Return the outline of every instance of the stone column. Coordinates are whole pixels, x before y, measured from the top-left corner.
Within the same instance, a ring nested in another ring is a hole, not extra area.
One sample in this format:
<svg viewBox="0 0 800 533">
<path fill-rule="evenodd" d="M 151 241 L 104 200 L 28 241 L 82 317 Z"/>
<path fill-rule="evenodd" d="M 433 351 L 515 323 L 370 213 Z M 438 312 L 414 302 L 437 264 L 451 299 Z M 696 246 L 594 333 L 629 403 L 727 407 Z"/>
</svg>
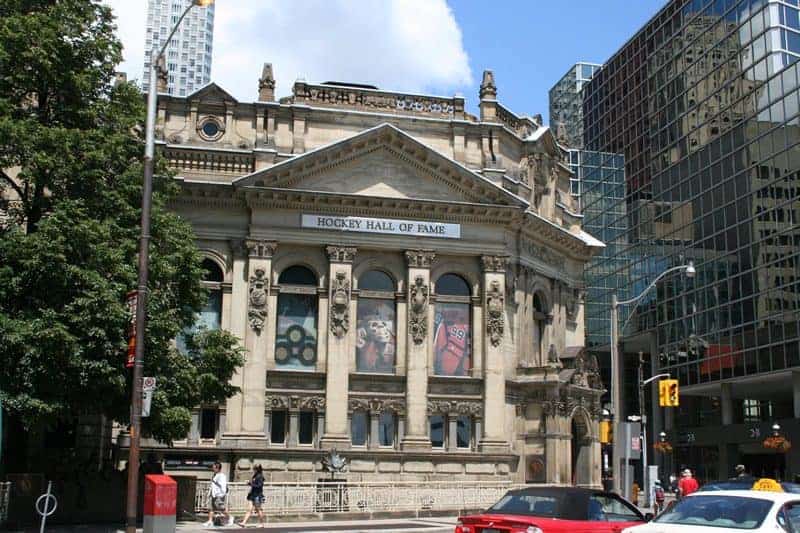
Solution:
<svg viewBox="0 0 800 533">
<path fill-rule="evenodd" d="M 406 417 L 405 432 L 401 446 L 403 450 L 430 450 L 431 446 L 427 428 L 428 355 L 430 350 L 432 334 L 430 330 L 430 267 L 436 256 L 433 251 L 414 250 L 405 252 L 408 267 L 407 274 L 407 303 L 406 380 Z"/>
<path fill-rule="evenodd" d="M 289 412 L 288 421 L 289 426 L 288 431 L 288 437 L 287 446 L 292 447 L 298 446 L 299 440 L 299 411 L 293 407 Z"/>
<path fill-rule="evenodd" d="M 369 414 L 369 434 L 368 447 L 374 449 L 378 449 L 380 445 L 379 432 L 379 422 L 380 412 L 375 410 L 370 409 Z"/>
<path fill-rule="evenodd" d="M 350 351 L 355 347 L 354 338 L 355 328 L 351 326 L 351 307 L 352 265 L 356 252 L 356 247 L 328 246 L 326 250 L 329 257 L 329 280 L 327 354 L 326 369 L 326 402 L 325 432 L 320 445 L 325 448 L 348 447 L 350 440 L 347 429 L 347 423 Z"/>
<path fill-rule="evenodd" d="M 458 413 L 448 413 L 446 418 L 447 422 L 447 450 L 453 452 L 457 451 L 457 421 Z"/>
<path fill-rule="evenodd" d="M 484 311 L 484 336 L 482 346 L 483 351 L 484 409 L 484 423 L 479 448 L 481 452 L 502 453 L 508 451 L 508 444 L 505 437 L 505 381 L 503 348 L 506 329 L 505 282 L 506 256 L 482 256 L 483 273 Z"/>
<path fill-rule="evenodd" d="M 542 404 L 545 417 L 545 448 L 546 482 L 555 484 L 572 482 L 562 475 L 570 459 L 564 449 L 563 442 L 570 440 L 570 435 L 562 430 L 559 408 L 562 404 L 557 389 L 551 389 L 548 393 L 548 399 Z"/>
<path fill-rule="evenodd" d="M 250 239 L 245 242 L 248 252 L 248 283 L 246 340 L 245 344 L 247 351 L 243 372 L 242 389 L 243 398 L 242 411 L 242 434 L 264 436 L 264 421 L 266 382 L 267 355 L 271 350 L 267 343 L 266 322 L 275 318 L 269 315 L 268 303 L 270 286 L 272 257 L 277 246 L 277 242 L 271 241 Z M 271 312 L 275 312 L 274 307 Z"/>
<path fill-rule="evenodd" d="M 232 241 L 231 245 L 232 257 L 232 279 L 230 316 L 228 320 L 228 327 L 230 332 L 237 337 L 244 347 L 247 330 L 247 304 L 248 300 L 247 289 L 247 249 L 243 241 Z M 220 427 L 225 434 L 239 434 L 242 430 L 243 393 L 239 392 L 226 401 L 227 418 L 225 426 Z M 239 367 L 231 378 L 232 385 L 243 389 L 243 381 L 244 367 Z"/>
</svg>

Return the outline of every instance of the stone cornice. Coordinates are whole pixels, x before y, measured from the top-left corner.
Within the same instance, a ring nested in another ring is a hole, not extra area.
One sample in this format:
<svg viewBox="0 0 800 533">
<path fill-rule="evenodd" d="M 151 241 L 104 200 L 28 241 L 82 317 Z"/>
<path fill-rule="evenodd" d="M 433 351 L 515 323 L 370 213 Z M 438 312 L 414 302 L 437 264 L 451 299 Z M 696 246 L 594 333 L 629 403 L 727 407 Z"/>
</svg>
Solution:
<svg viewBox="0 0 800 533">
<path fill-rule="evenodd" d="M 248 187 L 239 189 L 250 207 L 272 209 L 278 208 L 302 210 L 308 212 L 318 212 L 322 214 L 349 215 L 407 218 L 411 216 L 426 219 L 467 223 L 508 224 L 518 212 L 517 208 L 509 206 L 450 202 L 427 200 L 365 196 L 360 195 L 260 187 Z"/>
</svg>

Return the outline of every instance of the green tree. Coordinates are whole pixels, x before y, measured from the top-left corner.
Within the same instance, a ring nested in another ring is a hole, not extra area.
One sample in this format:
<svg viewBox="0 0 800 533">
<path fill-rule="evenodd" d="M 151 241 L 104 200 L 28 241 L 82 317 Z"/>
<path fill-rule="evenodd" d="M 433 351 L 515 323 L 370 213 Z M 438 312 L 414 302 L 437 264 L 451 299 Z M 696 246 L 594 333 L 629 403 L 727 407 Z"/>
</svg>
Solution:
<svg viewBox="0 0 800 533">
<path fill-rule="evenodd" d="M 0 199 L 0 362 L 0 397 L 6 410 L 30 426 L 84 414 L 105 414 L 123 423 L 129 419 L 130 372 L 124 368 L 128 317 L 124 295 L 137 284 L 137 253 L 142 185 L 144 98 L 132 84 L 115 84 L 115 68 L 121 59 L 121 45 L 114 33 L 114 19 L 109 8 L 88 0 L 4 0 L 0 5 Z M 190 225 L 168 210 L 168 201 L 179 191 L 162 164 L 158 164 L 153 203 L 145 374 L 159 377 L 151 417 L 145 420 L 145 431 L 166 442 L 186 436 L 190 426 L 190 409 L 201 403 L 222 402 L 237 391 L 228 381 L 243 358 L 235 338 L 225 331 L 200 332 L 189 339 L 189 355 L 179 354 L 172 343 L 177 334 L 192 324 L 207 295 L 202 286 L 201 260 Z"/>
</svg>

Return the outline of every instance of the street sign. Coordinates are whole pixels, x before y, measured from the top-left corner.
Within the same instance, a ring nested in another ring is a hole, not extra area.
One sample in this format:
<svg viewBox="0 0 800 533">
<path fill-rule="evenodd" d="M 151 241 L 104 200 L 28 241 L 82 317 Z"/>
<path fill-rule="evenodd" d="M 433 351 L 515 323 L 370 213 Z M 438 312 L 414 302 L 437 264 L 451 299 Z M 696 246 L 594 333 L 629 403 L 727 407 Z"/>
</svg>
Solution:
<svg viewBox="0 0 800 533">
<path fill-rule="evenodd" d="M 153 393 L 156 387 L 156 377 L 143 377 L 142 382 L 142 408 L 141 417 L 148 417 L 150 414 L 150 410 Z"/>
<path fill-rule="evenodd" d="M 631 439 L 631 450 L 635 452 L 641 452 L 641 438 L 638 436 L 632 436 Z"/>
</svg>

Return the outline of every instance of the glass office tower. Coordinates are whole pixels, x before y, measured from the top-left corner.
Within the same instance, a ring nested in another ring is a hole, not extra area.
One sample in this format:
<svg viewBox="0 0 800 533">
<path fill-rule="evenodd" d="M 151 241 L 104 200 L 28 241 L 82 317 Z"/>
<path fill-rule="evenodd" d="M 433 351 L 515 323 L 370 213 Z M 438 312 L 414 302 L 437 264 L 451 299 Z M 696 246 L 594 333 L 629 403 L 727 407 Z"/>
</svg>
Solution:
<svg viewBox="0 0 800 533">
<path fill-rule="evenodd" d="M 800 213 L 800 131 L 799 116 L 800 7 L 797 0 L 675 0 L 668 3 L 601 68 L 583 89 L 584 141 L 586 150 L 624 154 L 625 178 L 624 203 L 627 220 L 619 246 L 605 258 L 609 281 L 636 296 L 665 269 L 694 261 L 698 275 L 691 280 L 680 274 L 668 276 L 633 309 L 621 313 L 628 322 L 622 338 L 629 395 L 632 355 L 642 349 L 649 354 L 654 371 L 668 372 L 681 381 L 681 406 L 677 409 L 652 409 L 653 435 L 665 427 L 676 451 L 672 457 L 656 457 L 672 471 L 684 465 L 696 470 L 702 480 L 730 477 L 734 464 L 743 463 L 753 474 L 785 477 L 800 470 L 798 447 L 779 455 L 761 445 L 775 421 L 789 440 L 800 439 Z M 593 321 L 604 315 L 600 309 L 593 316 L 587 305 L 587 333 L 591 338 Z M 614 220 L 621 208 L 611 202 L 608 219 Z"/>
<path fill-rule="evenodd" d="M 549 102 L 550 124 L 560 141 L 566 143 L 570 148 L 577 149 L 583 148 L 583 111 L 581 91 L 584 86 L 602 65 L 584 62 L 578 62 L 570 68 L 567 72 L 549 91 Z"/>
</svg>

